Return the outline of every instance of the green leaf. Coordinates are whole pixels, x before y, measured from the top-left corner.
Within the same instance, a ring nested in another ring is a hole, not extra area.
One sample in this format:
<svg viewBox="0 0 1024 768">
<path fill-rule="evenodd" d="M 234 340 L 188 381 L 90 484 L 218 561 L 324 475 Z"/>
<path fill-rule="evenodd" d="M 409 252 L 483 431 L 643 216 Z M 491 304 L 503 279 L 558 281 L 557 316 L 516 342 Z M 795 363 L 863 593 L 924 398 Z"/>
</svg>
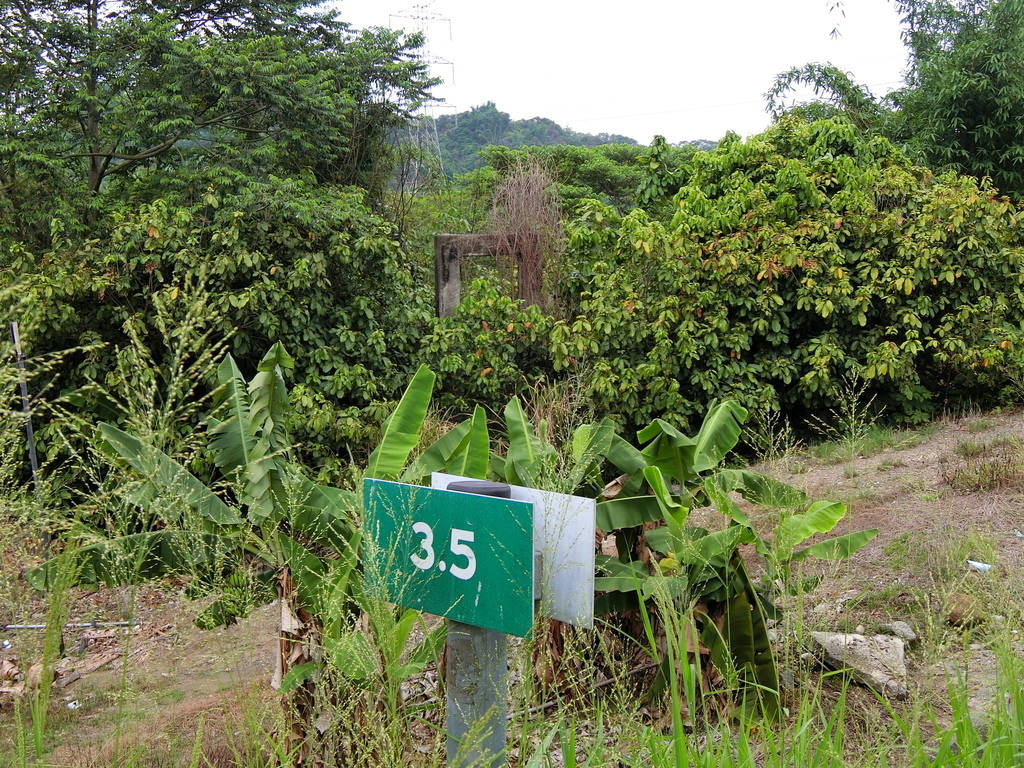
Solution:
<svg viewBox="0 0 1024 768">
<path fill-rule="evenodd" d="M 290 446 L 285 427 L 289 407 L 288 396 L 283 371 L 294 367 L 294 362 L 280 343 L 275 343 L 260 361 L 257 373 L 249 384 L 249 431 L 251 436 L 246 457 L 239 498 L 249 509 L 249 516 L 258 522 L 269 519 L 283 502 L 285 493 L 282 474 L 287 458 L 286 453 Z"/>
<path fill-rule="evenodd" d="M 644 469 L 643 475 L 654 494 L 665 520 L 671 524 L 680 526 L 684 525 L 689 509 L 679 502 L 672 493 L 661 470 L 655 466 L 651 466 Z"/>
<path fill-rule="evenodd" d="M 624 592 L 612 591 L 594 596 L 594 616 L 601 616 L 636 609 L 640 601 L 640 594 L 635 591 Z"/>
<path fill-rule="evenodd" d="M 601 457 L 605 456 L 611 448 L 612 442 L 615 435 L 615 425 L 610 419 L 606 418 L 599 423 L 582 425 L 573 432 L 571 451 L 573 460 L 573 469 L 569 479 L 569 488 L 578 489 L 584 484 L 592 482 L 599 485 L 601 481 Z"/>
<path fill-rule="evenodd" d="M 642 454 L 646 457 L 648 465 L 657 467 L 665 475 L 683 485 L 690 483 L 696 476 L 693 463 L 697 445 L 695 441 L 678 431 L 675 427 L 660 419 L 656 419 L 637 435 L 639 440 L 651 440 L 643 449 Z"/>
<path fill-rule="evenodd" d="M 373 479 L 397 479 L 406 463 L 409 455 L 418 443 L 420 430 L 427 412 L 436 377 L 430 369 L 424 365 L 418 369 L 395 410 L 384 422 L 382 438 L 376 449 L 370 455 L 364 476 Z"/>
<path fill-rule="evenodd" d="M 739 439 L 742 429 L 742 422 L 747 418 L 747 410 L 734 401 L 726 401 L 710 407 L 695 441 L 696 447 L 693 466 L 693 470 L 698 473 L 706 471 L 717 466 L 735 446 Z"/>
<path fill-rule="evenodd" d="M 291 668 L 282 680 L 278 692 L 281 694 L 286 694 L 298 688 L 307 680 L 315 674 L 322 666 L 319 662 L 313 661 L 309 661 Z"/>
<path fill-rule="evenodd" d="M 745 683 L 745 700 L 760 702 L 766 718 L 775 720 L 781 712 L 778 691 L 778 673 L 767 630 L 767 624 L 754 588 L 739 557 L 734 557 L 730 565 L 733 570 L 733 579 L 737 585 L 726 605 L 725 633 L 719 633 L 714 621 L 705 614 L 701 640 L 709 650 L 712 662 L 723 674 L 728 675 L 732 667 Z"/>
<path fill-rule="evenodd" d="M 238 472 L 243 474 L 247 471 L 251 455 L 257 441 L 251 430 L 249 396 L 244 379 L 232 357 L 228 354 L 218 368 L 218 378 L 220 385 L 216 402 L 217 407 L 225 410 L 227 415 L 224 421 L 210 419 L 210 448 L 214 453 L 214 463 L 230 478 Z"/>
<path fill-rule="evenodd" d="M 611 437 L 610 445 L 604 455 L 608 460 L 623 473 L 631 475 L 640 475 L 648 463 L 648 459 L 642 452 L 620 436 L 616 434 Z"/>
<path fill-rule="evenodd" d="M 325 578 L 328 574 L 326 563 L 301 544 L 286 535 L 278 533 L 275 537 L 280 548 L 282 559 L 281 565 L 287 565 L 297 589 L 300 604 L 315 614 L 323 614 L 325 605 L 326 587 Z"/>
<path fill-rule="evenodd" d="M 359 631 L 353 631 L 344 634 L 337 638 L 326 638 L 324 644 L 325 648 L 335 668 L 339 670 L 345 677 L 357 681 L 364 681 L 380 672 L 380 666 L 379 655 L 366 635 Z"/>
<path fill-rule="evenodd" d="M 294 361 L 287 353 L 279 341 L 271 347 L 258 364 L 257 373 L 248 385 L 250 409 L 250 430 L 258 439 L 267 441 L 269 452 L 278 452 L 288 449 L 288 444 L 285 429 L 285 423 L 289 408 L 287 388 L 282 371 L 294 369 Z"/>
<path fill-rule="evenodd" d="M 738 491 L 744 499 L 755 504 L 776 507 L 801 507 L 807 504 L 808 499 L 806 493 L 771 477 L 749 470 L 724 469 L 715 473 L 716 481 L 724 492 Z"/>
<path fill-rule="evenodd" d="M 816 534 L 830 532 L 846 514 L 846 507 L 842 503 L 822 500 L 812 504 L 805 513 L 793 515 L 781 522 L 776 531 L 775 552 L 780 561 L 788 560 L 797 545 Z"/>
<path fill-rule="evenodd" d="M 289 521 L 292 530 L 301 533 L 303 537 L 341 552 L 351 547 L 350 540 L 353 536 L 352 515 L 358 506 L 356 495 L 350 491 L 315 484 L 307 478 L 296 473 L 289 480 L 288 485 L 292 492 L 292 499 L 288 505 Z"/>
<path fill-rule="evenodd" d="M 400 679 L 404 679 L 412 675 L 420 673 L 430 663 L 437 661 L 445 645 L 447 637 L 447 627 L 446 623 L 441 623 L 423 637 L 422 641 L 408 654 L 406 663 L 398 669 L 397 675 Z"/>
<path fill-rule="evenodd" d="M 794 553 L 791 558 L 794 561 L 800 561 L 809 556 L 820 559 L 833 560 L 848 558 L 875 537 L 878 533 L 878 529 L 867 529 L 822 541 Z"/>
<path fill-rule="evenodd" d="M 473 418 L 463 421 L 451 429 L 424 450 L 402 475 L 402 481 L 415 484 L 424 484 L 431 473 L 444 470 L 455 455 L 465 449 L 473 424 Z"/>
<path fill-rule="evenodd" d="M 627 592 L 636 591 L 642 588 L 645 580 L 650 577 L 645 574 L 643 575 L 635 574 L 631 576 L 601 577 L 595 577 L 594 588 L 596 592 L 614 591 Z"/>
<path fill-rule="evenodd" d="M 236 510 L 226 504 L 199 480 L 164 453 L 143 443 L 138 439 L 109 424 L 100 424 L 100 430 L 105 443 L 126 461 L 147 481 L 152 484 L 162 497 L 179 500 L 211 522 L 221 525 L 236 525 L 242 523 L 242 519 Z"/>
<path fill-rule="evenodd" d="M 508 483 L 529 487 L 535 487 L 544 460 L 554 454 L 554 448 L 541 437 L 537 435 L 533 425 L 527 418 L 517 397 L 513 397 L 507 405 L 504 412 L 509 441 L 506 457 L 505 473 Z"/>
<path fill-rule="evenodd" d="M 490 457 L 490 443 L 485 410 L 478 404 L 474 409 L 471 421 L 471 428 L 465 441 L 452 456 L 445 468 L 450 474 L 486 480 Z"/>
<path fill-rule="evenodd" d="M 625 576 L 630 578 L 637 577 L 637 578 L 646 577 L 648 573 L 646 566 L 641 562 L 637 561 L 623 562 L 616 557 L 605 555 L 597 555 L 595 558 L 595 566 L 597 571 L 613 576 Z"/>
<path fill-rule="evenodd" d="M 620 497 L 607 501 L 600 502 L 596 505 L 597 513 L 597 525 L 601 530 L 608 531 L 624 528 L 631 528 L 639 526 L 645 523 L 658 521 L 663 519 L 662 509 L 657 498 L 653 496 L 635 496 L 624 498 Z"/>
</svg>

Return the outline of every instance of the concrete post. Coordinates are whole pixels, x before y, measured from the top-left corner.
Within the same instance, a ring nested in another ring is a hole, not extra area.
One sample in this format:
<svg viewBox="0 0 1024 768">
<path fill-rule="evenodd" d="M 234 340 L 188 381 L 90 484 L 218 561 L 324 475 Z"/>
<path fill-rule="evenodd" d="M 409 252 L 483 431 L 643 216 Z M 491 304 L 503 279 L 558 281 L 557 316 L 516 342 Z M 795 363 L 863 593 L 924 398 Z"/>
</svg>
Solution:
<svg viewBox="0 0 1024 768">
<path fill-rule="evenodd" d="M 505 758 L 508 685 L 508 636 L 500 632 L 449 620 L 447 638 L 446 692 L 447 765 L 451 768 L 468 768 L 472 766 L 498 768 L 508 764 Z M 511 499 L 511 488 L 506 484 L 483 481 L 461 481 L 448 484 L 448 490 Z"/>
</svg>

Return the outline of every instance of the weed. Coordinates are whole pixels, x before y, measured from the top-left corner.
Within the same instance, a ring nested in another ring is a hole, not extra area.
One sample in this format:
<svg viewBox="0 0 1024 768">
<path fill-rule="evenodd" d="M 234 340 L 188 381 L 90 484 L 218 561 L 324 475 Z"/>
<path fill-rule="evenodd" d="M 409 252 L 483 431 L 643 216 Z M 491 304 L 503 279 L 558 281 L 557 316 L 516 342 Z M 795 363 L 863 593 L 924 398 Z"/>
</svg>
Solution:
<svg viewBox="0 0 1024 768">
<path fill-rule="evenodd" d="M 768 408 L 761 408 L 752 411 L 751 427 L 747 438 L 754 449 L 758 461 L 767 464 L 785 463 L 801 446 L 796 438 L 790 422 L 776 410 Z"/>
<path fill-rule="evenodd" d="M 889 457 L 879 462 L 876 468 L 879 471 L 889 471 L 893 469 L 905 467 L 906 463 L 901 459 L 897 457 Z"/>
<path fill-rule="evenodd" d="M 1014 436 L 1005 435 L 984 443 L 973 440 L 960 441 L 954 449 L 955 458 L 941 462 L 941 474 L 945 484 L 957 491 L 978 492 L 1001 488 L 1017 487 L 1024 483 L 1024 443 Z"/>
<path fill-rule="evenodd" d="M 996 423 L 994 419 L 990 418 L 979 418 L 979 419 L 969 422 L 967 426 L 967 430 L 972 433 L 986 431 L 992 428 Z"/>
<path fill-rule="evenodd" d="M 851 378 L 843 377 L 842 386 L 836 387 L 836 407 L 829 410 L 829 418 L 812 417 L 811 423 L 827 443 L 835 445 L 841 457 L 837 461 L 847 461 L 856 456 L 860 442 L 866 437 L 880 414 L 874 409 L 874 397 L 866 398 L 868 383 L 856 377 Z"/>
</svg>

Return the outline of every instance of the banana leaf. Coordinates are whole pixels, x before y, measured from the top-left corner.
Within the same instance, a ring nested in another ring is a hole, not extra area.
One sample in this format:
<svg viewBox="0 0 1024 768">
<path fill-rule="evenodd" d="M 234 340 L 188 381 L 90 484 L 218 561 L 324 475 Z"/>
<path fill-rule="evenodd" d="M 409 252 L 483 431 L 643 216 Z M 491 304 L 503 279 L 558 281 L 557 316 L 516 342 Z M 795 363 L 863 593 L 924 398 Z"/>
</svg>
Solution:
<svg viewBox="0 0 1024 768">
<path fill-rule="evenodd" d="M 746 500 L 754 504 L 784 508 L 805 506 L 808 500 L 806 493 L 787 484 L 765 475 L 749 470 L 724 469 L 715 473 L 715 481 L 724 492 L 737 491 Z"/>
<path fill-rule="evenodd" d="M 635 496 L 640 492 L 643 482 L 642 471 L 648 464 L 648 459 L 641 451 L 617 434 L 613 434 L 608 448 L 604 455 L 611 464 L 630 477 L 619 493 L 623 496 Z"/>
<path fill-rule="evenodd" d="M 505 466 L 505 477 L 507 483 L 528 487 L 535 487 L 544 461 L 557 455 L 554 448 L 544 438 L 544 422 L 541 423 L 539 435 L 523 411 L 518 398 L 513 397 L 505 408 L 504 413 L 509 441 Z"/>
<path fill-rule="evenodd" d="M 820 559 L 833 560 L 847 558 L 873 539 L 878 533 L 878 529 L 868 529 L 825 540 L 793 553 L 791 560 L 800 561 L 809 556 Z"/>
<path fill-rule="evenodd" d="M 461 422 L 432 444 L 418 457 L 402 477 L 404 482 L 425 483 L 431 473 L 441 471 L 466 477 L 485 479 L 489 460 L 489 438 L 486 421 L 486 415 L 481 406 L 477 405 L 471 417 Z"/>
<path fill-rule="evenodd" d="M 418 369 L 395 410 L 385 421 L 382 427 L 382 440 L 370 455 L 364 476 L 373 479 L 397 479 L 405 466 L 409 455 L 418 443 L 420 430 L 428 408 L 436 377 L 430 369 L 424 365 Z"/>
<path fill-rule="evenodd" d="M 447 637 L 447 627 L 446 623 L 441 623 L 433 630 L 427 633 L 421 641 L 408 653 L 405 663 L 397 670 L 396 675 L 400 680 L 423 671 L 429 663 L 437 661 L 445 645 Z"/>
<path fill-rule="evenodd" d="M 379 655 L 367 636 L 362 632 L 357 630 L 343 634 L 337 638 L 325 638 L 324 647 L 334 667 L 350 680 L 363 681 L 381 672 Z"/>
<path fill-rule="evenodd" d="M 601 458 L 610 451 L 615 432 L 615 425 L 610 419 L 606 418 L 596 424 L 583 424 L 573 432 L 571 449 L 573 461 L 573 470 L 570 476 L 570 486 L 574 489 L 580 489 L 585 483 L 594 483 L 600 488 L 601 472 Z"/>
<path fill-rule="evenodd" d="M 136 584 L 150 580 L 185 574 L 193 574 L 221 566 L 228 558 L 236 555 L 240 551 L 238 539 L 233 536 L 175 530 L 163 530 L 124 536 L 77 548 L 51 560 L 25 574 L 27 582 L 37 590 L 51 589 L 61 568 L 71 569 L 73 585 L 97 585 L 104 582 L 108 586 Z"/>
<path fill-rule="evenodd" d="M 601 530 L 608 531 L 626 528 L 631 528 L 663 519 L 661 507 L 657 498 L 653 496 L 633 496 L 625 497 L 621 495 L 609 501 L 600 502 L 596 505 L 597 515 L 597 525 Z"/>
<path fill-rule="evenodd" d="M 470 420 L 470 430 L 464 441 L 460 444 L 442 468 L 448 473 L 466 477 L 481 479 L 486 479 L 489 462 L 490 442 L 485 411 L 481 406 L 477 405 Z"/>
<path fill-rule="evenodd" d="M 842 503 L 822 500 L 813 503 L 804 514 L 795 514 L 781 522 L 777 528 L 774 549 L 777 558 L 782 562 L 790 559 L 796 546 L 818 533 L 826 533 L 832 530 L 846 514 L 846 506 Z"/>
<path fill-rule="evenodd" d="M 747 411 L 736 402 L 731 400 L 711 405 L 695 441 L 696 445 L 692 468 L 694 472 L 699 473 L 716 467 L 735 446 L 738 441 L 742 428 L 742 422 L 747 418 Z"/>
<path fill-rule="evenodd" d="M 297 689 L 307 680 L 322 668 L 322 663 L 315 661 L 309 661 L 291 668 L 282 679 L 277 692 L 283 695 Z"/>
<path fill-rule="evenodd" d="M 258 364 L 256 374 L 250 382 L 248 387 L 250 410 L 250 431 L 268 444 L 268 454 L 286 450 L 289 446 L 285 427 L 285 423 L 289 408 L 288 394 L 283 371 L 294 369 L 294 361 L 281 343 L 277 342 L 271 347 Z"/>
<path fill-rule="evenodd" d="M 739 558 L 735 556 L 730 564 L 733 571 L 734 592 L 725 604 L 726 615 L 724 632 L 720 632 L 711 617 L 705 614 L 701 640 L 709 650 L 712 663 L 726 676 L 734 669 L 747 688 L 746 699 L 759 701 L 766 719 L 777 720 L 780 714 L 778 672 L 768 636 L 766 623 L 757 594 Z"/>
<path fill-rule="evenodd" d="M 612 613 L 618 613 L 638 608 L 640 601 L 639 594 L 635 591 L 625 592 L 615 591 L 594 595 L 594 616 L 603 616 Z"/>
<path fill-rule="evenodd" d="M 646 567 L 642 562 L 636 561 L 623 562 L 617 557 L 606 555 L 597 555 L 595 558 L 595 569 L 599 572 L 604 573 L 610 576 L 619 577 L 642 578 L 647 576 L 648 572 Z"/>
<path fill-rule="evenodd" d="M 147 481 L 152 484 L 158 493 L 181 501 L 208 520 L 221 525 L 237 525 L 243 522 L 237 511 L 225 503 L 197 478 L 164 453 L 143 443 L 138 439 L 109 424 L 104 423 L 99 426 L 105 444 L 126 461 Z"/>
<path fill-rule="evenodd" d="M 256 444 L 256 437 L 251 433 L 250 406 L 245 380 L 232 357 L 228 354 L 218 367 L 217 375 L 220 386 L 216 400 L 217 406 L 224 409 L 226 416 L 224 420 L 210 419 L 210 448 L 214 453 L 214 462 L 227 477 L 233 477 L 237 471 L 244 473 L 247 468 L 250 456 Z"/>
<path fill-rule="evenodd" d="M 295 540 L 283 534 L 277 534 L 276 538 L 281 551 L 282 560 L 290 569 L 292 578 L 296 585 L 300 604 L 313 614 L 324 615 L 327 589 L 330 582 L 326 563 Z"/>
<path fill-rule="evenodd" d="M 638 433 L 638 439 L 642 442 L 648 442 L 641 452 L 647 458 L 647 466 L 655 466 L 665 475 L 683 485 L 689 484 L 696 476 L 694 469 L 694 458 L 697 445 L 695 441 L 678 431 L 675 427 L 660 419 L 655 419 L 652 423 Z"/>
<path fill-rule="evenodd" d="M 353 530 L 350 515 L 358 506 L 355 494 L 349 491 L 315 484 L 307 478 L 296 473 L 288 482 L 293 495 L 292 502 L 288 505 L 289 521 L 292 530 L 301 533 L 303 537 L 341 552 L 349 548 Z"/>
<path fill-rule="evenodd" d="M 689 527 L 682 530 L 682 536 L 675 535 L 671 529 L 666 526 L 645 532 L 645 538 L 652 549 L 664 553 L 672 552 L 676 560 L 687 565 L 702 565 L 709 564 L 717 566 L 724 565 L 723 555 L 730 555 L 737 545 L 753 543 L 755 535 L 752 530 L 741 526 L 733 526 L 711 533 L 702 528 Z"/>
</svg>

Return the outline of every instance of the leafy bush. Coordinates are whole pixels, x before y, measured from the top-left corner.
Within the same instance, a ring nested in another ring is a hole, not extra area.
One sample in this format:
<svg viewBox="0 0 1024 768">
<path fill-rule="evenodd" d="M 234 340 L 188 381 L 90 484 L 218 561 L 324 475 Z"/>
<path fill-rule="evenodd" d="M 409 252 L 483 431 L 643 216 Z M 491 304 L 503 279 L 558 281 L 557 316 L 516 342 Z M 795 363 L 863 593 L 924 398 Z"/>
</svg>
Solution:
<svg viewBox="0 0 1024 768">
<path fill-rule="evenodd" d="M 696 154 L 668 218 L 637 209 L 623 215 L 594 200 L 569 225 L 568 279 L 559 287 L 568 321 L 531 319 L 485 292 L 465 299 L 457 317 L 488 325 L 490 333 L 466 329 L 446 335 L 442 371 L 473 371 L 471 357 L 483 358 L 492 389 L 512 390 L 520 380 L 577 371 L 587 380 L 596 409 L 636 428 L 659 416 L 685 426 L 715 398 L 733 398 L 746 407 L 770 407 L 802 421 L 811 414 L 827 414 L 844 380 L 864 379 L 867 395 L 893 420 L 917 422 L 959 398 L 982 401 L 994 394 L 1021 344 L 1024 259 L 1016 210 L 986 184 L 953 174 L 938 176 L 913 165 L 883 138 L 865 139 L 847 122 L 785 120 L 747 143 L 730 136 L 714 152 Z M 431 355 L 440 353 L 437 325 L 425 348 Z"/>
<path fill-rule="evenodd" d="M 429 313 L 429 293 L 393 237 L 392 225 L 369 211 L 359 190 L 316 186 L 301 180 L 273 179 L 233 186 L 224 178 L 222 187 L 212 184 L 195 200 L 174 204 L 159 198 L 113 218 L 103 236 L 79 244 L 58 236 L 46 253 L 14 252 L 7 279 L 16 288 L 8 314 L 21 318 L 26 343 L 33 352 L 101 343 L 105 345 L 64 370 L 63 386 L 77 386 L 92 379 L 111 389 L 130 386 L 114 361 L 133 334 L 151 344 L 157 363 L 162 363 L 161 340 L 155 330 L 154 295 L 171 317 L 185 318 L 197 293 L 205 298 L 205 315 L 195 333 L 212 332 L 215 340 L 230 338 L 230 350 L 244 373 L 254 372 L 263 350 L 278 339 L 294 352 L 296 361 L 292 422 L 307 458 L 317 465 L 338 454 L 341 441 L 369 442 L 365 424 L 383 419 L 379 404 L 399 392 Z"/>
</svg>

